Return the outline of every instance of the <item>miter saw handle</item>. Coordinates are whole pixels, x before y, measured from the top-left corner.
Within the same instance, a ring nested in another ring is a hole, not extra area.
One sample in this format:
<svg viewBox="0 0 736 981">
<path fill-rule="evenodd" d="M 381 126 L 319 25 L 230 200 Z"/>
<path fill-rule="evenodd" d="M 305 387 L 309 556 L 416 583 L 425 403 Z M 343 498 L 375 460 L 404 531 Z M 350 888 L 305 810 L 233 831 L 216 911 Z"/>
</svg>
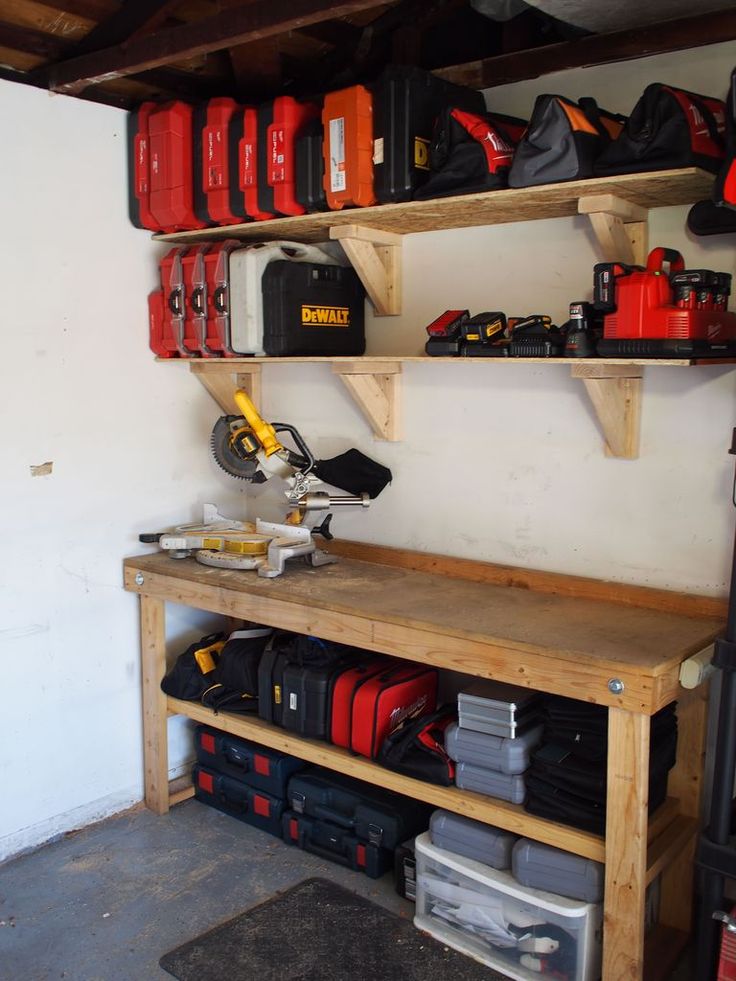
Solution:
<svg viewBox="0 0 736 981">
<path fill-rule="evenodd" d="M 310 473 L 314 467 L 315 463 L 314 457 L 296 428 L 289 424 L 275 422 L 271 424 L 275 432 L 279 432 L 286 431 L 291 435 L 302 455 L 302 459 L 293 459 L 297 456 L 290 451 L 290 462 L 296 465 L 303 475 Z"/>
</svg>

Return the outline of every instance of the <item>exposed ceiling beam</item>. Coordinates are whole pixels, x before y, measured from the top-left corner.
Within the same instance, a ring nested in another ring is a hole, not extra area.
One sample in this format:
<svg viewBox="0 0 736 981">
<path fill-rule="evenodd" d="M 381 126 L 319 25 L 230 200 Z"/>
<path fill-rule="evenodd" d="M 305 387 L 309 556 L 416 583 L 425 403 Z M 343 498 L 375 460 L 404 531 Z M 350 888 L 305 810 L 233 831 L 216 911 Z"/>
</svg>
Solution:
<svg viewBox="0 0 736 981">
<path fill-rule="evenodd" d="M 60 36 L 5 22 L 0 20 L 0 47 L 35 55 L 46 60 L 56 60 L 67 54 L 74 46 L 74 42 L 67 40 Z"/>
<path fill-rule="evenodd" d="M 318 41 L 333 45 L 335 47 L 354 44 L 361 33 L 361 27 L 345 21 L 337 21 L 333 20 L 310 25 L 300 29 L 299 33 Z"/>
<path fill-rule="evenodd" d="M 107 92 L 102 89 L 94 89 L 90 95 L 84 97 L 89 101 L 117 108 L 129 110 L 136 103 L 132 100 L 121 95 Z M 0 66 L 0 79 L 25 85 L 46 89 L 45 84 L 33 79 L 31 74 Z"/>
<path fill-rule="evenodd" d="M 180 0 L 125 0 L 117 11 L 93 28 L 75 47 L 74 56 L 100 50 L 123 42 L 139 31 L 145 30 L 147 26 L 180 4 Z"/>
<path fill-rule="evenodd" d="M 55 66 L 49 72 L 49 87 L 54 91 L 75 94 L 89 85 L 101 83 L 227 47 L 233 47 L 330 19 L 385 5 L 385 0 L 344 0 L 336 4 L 320 0 L 258 0 L 250 5 L 226 11 L 198 23 L 187 24 L 140 38 L 129 43 L 70 59 Z"/>
<path fill-rule="evenodd" d="M 697 47 L 736 39 L 736 9 L 721 11 L 608 34 L 586 36 L 573 41 L 553 44 L 533 49 L 496 56 L 465 64 L 435 70 L 434 74 L 453 82 L 476 88 L 489 88 L 568 69 L 640 58 L 655 54 Z"/>
</svg>

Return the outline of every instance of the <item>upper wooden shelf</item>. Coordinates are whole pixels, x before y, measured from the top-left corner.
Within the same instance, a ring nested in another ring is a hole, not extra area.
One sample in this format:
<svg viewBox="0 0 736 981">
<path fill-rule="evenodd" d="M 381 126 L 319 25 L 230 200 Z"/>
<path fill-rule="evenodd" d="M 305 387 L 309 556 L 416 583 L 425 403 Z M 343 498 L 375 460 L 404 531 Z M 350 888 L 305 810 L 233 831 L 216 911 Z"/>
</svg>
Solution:
<svg viewBox="0 0 736 981">
<path fill-rule="evenodd" d="M 573 216 L 579 213 L 578 200 L 591 195 L 611 195 L 643 209 L 690 204 L 710 194 L 714 176 L 696 167 L 566 182 L 521 189 L 508 189 L 451 197 L 333 211 L 153 236 L 159 241 L 183 243 L 234 238 L 246 241 L 284 239 L 312 242 L 328 240 L 330 228 L 356 223 L 374 229 L 401 234 Z"/>
</svg>

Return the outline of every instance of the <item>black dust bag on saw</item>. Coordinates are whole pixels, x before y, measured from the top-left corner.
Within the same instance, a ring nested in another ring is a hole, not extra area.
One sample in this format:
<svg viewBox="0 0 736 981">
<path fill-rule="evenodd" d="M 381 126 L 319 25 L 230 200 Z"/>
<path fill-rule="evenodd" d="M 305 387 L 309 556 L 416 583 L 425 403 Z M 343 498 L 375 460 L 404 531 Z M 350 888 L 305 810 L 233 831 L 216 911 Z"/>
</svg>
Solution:
<svg viewBox="0 0 736 981">
<path fill-rule="evenodd" d="M 651 83 L 646 89 L 634 108 L 622 132 L 602 153 L 595 164 L 595 175 L 602 176 L 686 167 L 699 167 L 714 173 L 718 172 L 724 157 L 725 105 L 721 100 L 696 94 L 660 83 Z"/>
<path fill-rule="evenodd" d="M 688 229 L 696 235 L 708 235 L 736 232 L 736 69 L 731 73 L 729 94 L 726 107 L 725 148 L 725 158 L 715 180 L 711 199 L 698 202 L 690 209 L 687 221 Z"/>
<path fill-rule="evenodd" d="M 435 123 L 429 155 L 431 175 L 415 193 L 415 199 L 426 199 L 479 192 L 506 187 L 516 140 L 524 130 L 525 122 L 511 117 L 472 112 L 457 106 L 447 106 L 439 114 Z"/>
<path fill-rule="evenodd" d="M 551 94 L 545 94 L 537 97 L 526 133 L 517 146 L 509 175 L 509 186 L 519 188 L 593 177 L 595 161 L 622 129 L 625 117 L 602 110 L 593 98 L 581 98 L 577 103 L 562 96 Z"/>
</svg>

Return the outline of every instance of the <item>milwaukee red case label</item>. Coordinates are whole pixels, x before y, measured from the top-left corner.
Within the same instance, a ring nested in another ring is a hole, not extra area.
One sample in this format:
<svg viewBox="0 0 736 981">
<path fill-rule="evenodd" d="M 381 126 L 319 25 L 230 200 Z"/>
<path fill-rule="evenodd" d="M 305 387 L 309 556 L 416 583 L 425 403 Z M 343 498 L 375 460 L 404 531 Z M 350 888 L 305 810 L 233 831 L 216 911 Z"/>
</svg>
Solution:
<svg viewBox="0 0 736 981">
<path fill-rule="evenodd" d="M 225 181 L 226 151 L 227 142 L 222 127 L 205 127 L 203 134 L 204 171 L 205 179 L 205 190 L 221 189 Z"/>
<path fill-rule="evenodd" d="M 269 179 L 271 184 L 282 183 L 286 180 L 286 164 L 285 141 L 285 134 L 283 128 L 273 128 L 271 136 L 271 163 Z"/>
</svg>

